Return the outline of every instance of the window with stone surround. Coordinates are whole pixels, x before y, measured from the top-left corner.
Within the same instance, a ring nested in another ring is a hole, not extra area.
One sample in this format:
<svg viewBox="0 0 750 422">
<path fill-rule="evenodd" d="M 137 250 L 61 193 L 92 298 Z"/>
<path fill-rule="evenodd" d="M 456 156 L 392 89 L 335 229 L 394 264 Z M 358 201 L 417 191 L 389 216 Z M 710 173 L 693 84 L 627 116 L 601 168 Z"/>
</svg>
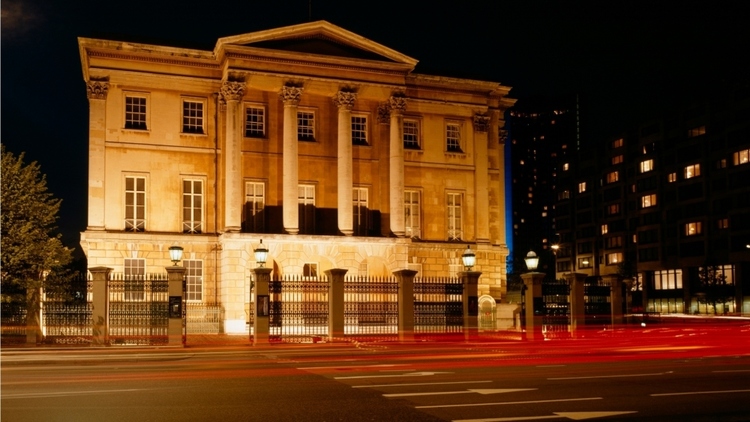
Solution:
<svg viewBox="0 0 750 422">
<path fill-rule="evenodd" d="M 355 236 L 365 236 L 368 234 L 369 222 L 368 188 L 364 187 L 354 187 L 352 195 L 353 211 L 353 228 Z"/>
<path fill-rule="evenodd" d="M 202 302 L 203 298 L 203 261 L 194 259 L 186 259 L 182 261 L 186 270 L 185 275 L 185 289 L 186 287 L 185 296 L 185 300 L 192 302 Z"/>
<path fill-rule="evenodd" d="M 311 111 L 302 110 L 297 112 L 298 134 L 298 140 L 303 141 L 315 141 L 315 113 Z"/>
<path fill-rule="evenodd" d="M 257 105 L 247 105 L 245 111 L 245 137 L 251 137 L 262 138 L 266 136 L 266 116 L 265 107 Z"/>
<path fill-rule="evenodd" d="M 449 152 L 463 152 L 461 146 L 461 128 L 459 123 L 453 122 L 447 122 L 445 127 L 446 129 L 446 150 Z"/>
<path fill-rule="evenodd" d="M 147 130 L 147 96 L 140 94 L 126 94 L 125 99 L 125 129 Z"/>
<path fill-rule="evenodd" d="M 261 233 L 265 232 L 265 182 L 247 181 L 245 184 L 245 199 L 243 209 L 243 214 L 242 231 L 250 233 Z"/>
<path fill-rule="evenodd" d="M 414 149 L 418 150 L 421 148 L 420 144 L 420 140 L 419 121 L 415 119 L 406 119 L 406 117 L 403 121 L 403 138 L 404 148 L 409 149 Z"/>
<path fill-rule="evenodd" d="M 463 221 L 463 211 L 462 207 L 463 201 L 463 197 L 462 193 L 456 192 L 448 192 L 446 200 L 447 208 L 447 236 L 449 241 L 460 241 L 463 237 L 462 225 Z"/>
<path fill-rule="evenodd" d="M 146 189 L 146 176 L 125 176 L 125 230 L 130 231 L 145 231 Z"/>
<path fill-rule="evenodd" d="M 351 118 L 351 129 L 352 141 L 353 145 L 369 145 L 368 138 L 368 124 L 367 117 L 362 115 L 352 115 Z"/>
<path fill-rule="evenodd" d="M 200 99 L 183 99 L 182 128 L 182 133 L 197 134 L 201 134 L 205 133 L 204 128 L 204 113 L 205 101 Z"/>
<path fill-rule="evenodd" d="M 127 301 L 143 301 L 145 298 L 144 285 L 145 287 L 145 268 L 146 260 L 142 258 L 125 258 L 123 262 L 123 277 L 124 299 Z"/>
<path fill-rule="evenodd" d="M 183 181 L 183 233 L 202 233 L 203 211 L 204 203 L 203 180 L 185 179 Z"/>
<path fill-rule="evenodd" d="M 315 185 L 300 184 L 298 188 L 299 220 L 299 234 L 315 234 L 315 216 L 316 212 L 315 199 Z"/>
<path fill-rule="evenodd" d="M 414 238 L 421 238 L 421 226 L 420 221 L 421 217 L 420 198 L 420 192 L 415 190 L 404 190 L 405 224 L 405 233 L 407 237 Z"/>
</svg>

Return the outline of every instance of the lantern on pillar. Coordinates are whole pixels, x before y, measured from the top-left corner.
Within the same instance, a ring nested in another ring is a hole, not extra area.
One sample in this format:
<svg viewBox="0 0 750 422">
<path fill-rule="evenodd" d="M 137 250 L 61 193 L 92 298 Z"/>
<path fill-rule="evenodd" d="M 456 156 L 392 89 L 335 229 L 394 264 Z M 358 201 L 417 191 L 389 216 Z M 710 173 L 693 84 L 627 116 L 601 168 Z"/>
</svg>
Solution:
<svg viewBox="0 0 750 422">
<path fill-rule="evenodd" d="M 538 257 L 534 251 L 530 251 L 524 259 L 528 270 L 532 272 L 536 270 L 538 266 L 539 261 Z"/>
<path fill-rule="evenodd" d="M 171 260 L 174 266 L 178 266 L 177 265 L 182 258 L 183 252 L 183 248 L 179 246 L 171 246 L 169 249 L 170 260 Z"/>
<path fill-rule="evenodd" d="M 476 256 L 474 252 L 470 249 L 470 245 L 469 245 L 462 255 L 462 260 L 465 267 L 466 271 L 471 271 L 472 267 L 476 264 Z"/>
<path fill-rule="evenodd" d="M 264 267 L 265 264 L 267 259 L 268 253 L 269 252 L 267 248 L 262 244 L 262 238 L 257 248 L 254 249 L 254 253 L 256 262 L 258 263 L 258 267 Z"/>
</svg>

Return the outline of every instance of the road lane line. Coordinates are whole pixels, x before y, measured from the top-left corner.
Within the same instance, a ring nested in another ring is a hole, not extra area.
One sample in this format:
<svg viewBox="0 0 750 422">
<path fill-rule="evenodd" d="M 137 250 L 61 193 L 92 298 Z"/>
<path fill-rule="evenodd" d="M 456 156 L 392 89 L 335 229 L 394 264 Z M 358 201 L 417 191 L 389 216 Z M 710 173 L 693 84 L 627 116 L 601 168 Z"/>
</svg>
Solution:
<svg viewBox="0 0 750 422">
<path fill-rule="evenodd" d="M 481 395 L 495 394 L 508 393 L 524 391 L 536 390 L 536 388 L 524 388 L 520 389 L 472 389 L 460 391 L 429 392 L 411 393 L 395 393 L 383 394 L 384 397 L 402 397 L 421 396 L 444 395 L 466 394 L 470 393 L 483 394 Z"/>
<path fill-rule="evenodd" d="M 454 372 L 409 372 L 409 373 L 389 375 L 370 375 L 354 376 L 334 377 L 333 379 L 339 380 L 348 379 L 355 379 L 378 378 L 384 378 L 407 377 L 416 377 L 429 376 L 441 374 L 451 374 Z"/>
<path fill-rule="evenodd" d="M 566 402 L 601 400 L 604 398 L 600 397 L 589 397 L 587 398 L 557 399 L 547 400 L 524 401 L 508 402 L 477 403 L 461 404 L 439 405 L 419 406 L 415 406 L 416 409 L 445 408 L 469 407 L 486 406 L 508 405 L 529 404 L 547 403 Z"/>
<path fill-rule="evenodd" d="M 103 390 L 81 391 L 50 392 L 40 393 L 30 393 L 8 394 L 3 394 L 2 399 L 17 399 L 32 398 L 55 397 L 61 397 L 85 394 L 95 394 L 118 393 L 127 392 L 142 391 L 145 389 L 120 389 L 116 390 Z"/>
<path fill-rule="evenodd" d="M 596 376 L 565 377 L 549 378 L 546 380 L 571 380 L 594 379 L 620 378 L 627 377 L 637 377 L 654 376 L 658 376 L 668 374 L 673 372 L 671 371 L 661 373 L 637 374 L 608 375 Z"/>
<path fill-rule="evenodd" d="M 494 381 L 488 380 L 484 380 L 480 381 L 474 381 L 452 382 L 445 382 L 423 383 L 415 383 L 393 384 L 367 385 L 360 385 L 352 386 L 352 388 L 376 388 L 391 387 L 414 386 L 441 385 L 463 384 L 484 383 L 491 383 Z"/>
<path fill-rule="evenodd" d="M 689 392 L 671 393 L 659 393 L 651 394 L 652 397 L 675 396 L 691 395 L 714 394 L 722 394 L 741 393 L 745 393 L 750 392 L 750 389 L 744 389 L 740 390 L 726 390 L 704 391 Z"/>
<path fill-rule="evenodd" d="M 401 366 L 405 366 L 407 364 L 375 364 L 371 365 L 358 365 L 336 366 L 329 366 L 307 367 L 299 367 L 295 369 L 302 370 L 309 370 L 332 369 L 341 369 L 364 368 L 368 369 L 371 368 L 380 368 Z M 408 371 L 410 369 L 403 369 L 404 371 Z"/>
</svg>

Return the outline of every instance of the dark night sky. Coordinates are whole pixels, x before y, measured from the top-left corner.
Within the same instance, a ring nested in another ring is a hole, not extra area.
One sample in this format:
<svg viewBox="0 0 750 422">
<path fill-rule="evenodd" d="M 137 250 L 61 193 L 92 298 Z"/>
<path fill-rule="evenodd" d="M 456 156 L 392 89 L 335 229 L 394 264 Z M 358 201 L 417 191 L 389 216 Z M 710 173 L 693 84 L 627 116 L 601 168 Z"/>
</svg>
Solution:
<svg viewBox="0 0 750 422">
<path fill-rule="evenodd" d="M 86 227 L 86 196 L 88 108 L 76 37 L 100 38 L 212 50 L 216 38 L 323 19 L 419 60 L 417 73 L 471 78 L 498 82 L 514 87 L 510 94 L 521 102 L 540 95 L 579 95 L 585 135 L 594 138 L 616 130 L 628 122 L 677 98 L 676 93 L 689 98 L 732 82 L 750 72 L 750 26 L 741 1 L 605 1 L 473 0 L 451 1 L 381 0 L 372 2 L 332 0 L 309 0 L 180 1 L 2 0 L 2 139 L 8 150 L 40 163 L 52 193 L 63 200 L 59 224 L 67 244 L 77 245 L 78 233 Z"/>
</svg>

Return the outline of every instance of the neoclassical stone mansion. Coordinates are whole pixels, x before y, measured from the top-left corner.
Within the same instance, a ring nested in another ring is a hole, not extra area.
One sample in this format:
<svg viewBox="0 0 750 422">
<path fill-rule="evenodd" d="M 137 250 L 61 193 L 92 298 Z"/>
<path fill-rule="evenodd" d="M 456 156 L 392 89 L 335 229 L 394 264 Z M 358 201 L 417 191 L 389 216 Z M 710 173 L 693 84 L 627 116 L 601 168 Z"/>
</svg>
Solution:
<svg viewBox="0 0 750 422">
<path fill-rule="evenodd" d="M 212 51 L 79 38 L 79 50 L 90 105 L 89 128 L 88 224 L 80 239 L 90 267 L 104 266 L 127 275 L 161 272 L 170 264 L 168 248 L 176 244 L 184 248 L 188 302 L 221 305 L 226 333 L 245 332 L 255 249 L 261 241 L 269 250 L 267 265 L 278 275 L 316 276 L 332 268 L 346 268 L 348 275 L 387 276 L 401 269 L 418 270 L 418 276 L 451 276 L 463 270 L 460 257 L 468 245 L 476 252 L 480 294 L 489 294 L 499 301 L 505 293 L 506 229 L 503 114 L 515 101 L 507 96 L 510 88 L 499 83 L 414 73 L 418 61 L 328 22 L 319 21 L 218 39 Z"/>
</svg>

